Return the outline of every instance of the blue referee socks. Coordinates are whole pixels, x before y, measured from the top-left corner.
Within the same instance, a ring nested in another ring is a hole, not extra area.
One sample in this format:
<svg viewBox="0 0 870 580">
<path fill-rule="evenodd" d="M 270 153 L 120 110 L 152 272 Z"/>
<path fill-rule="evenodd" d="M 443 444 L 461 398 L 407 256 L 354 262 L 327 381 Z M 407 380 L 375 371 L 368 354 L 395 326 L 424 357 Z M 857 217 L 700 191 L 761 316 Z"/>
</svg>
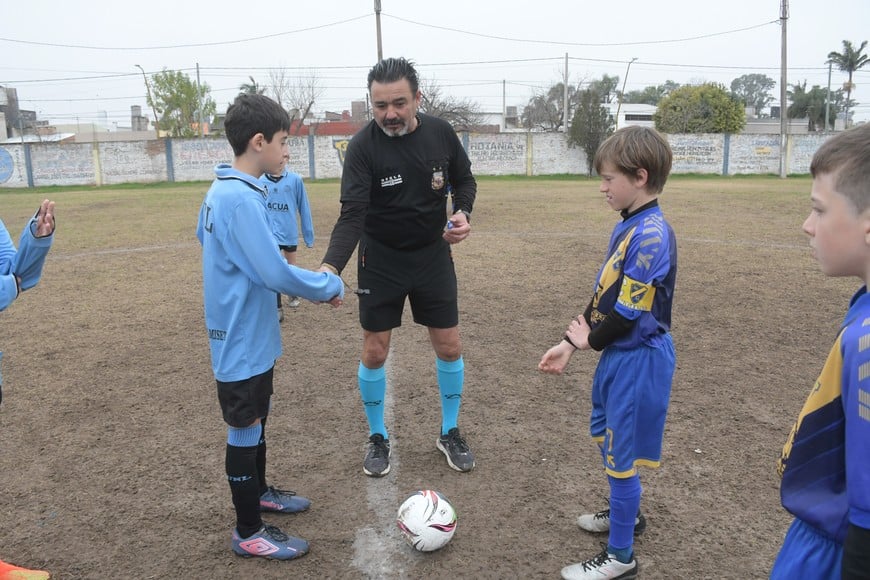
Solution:
<svg viewBox="0 0 870 580">
<path fill-rule="evenodd" d="M 384 401 L 386 390 L 386 375 L 384 366 L 374 369 L 369 369 L 360 361 L 358 369 L 358 384 L 371 435 L 378 433 L 382 434 L 385 439 L 389 438 L 384 422 Z"/>
<path fill-rule="evenodd" d="M 459 412 L 464 381 L 464 361 L 461 356 L 456 361 L 448 362 L 436 357 L 436 367 L 441 401 L 442 419 L 441 435 L 447 434 L 450 429 L 457 427 Z"/>
</svg>

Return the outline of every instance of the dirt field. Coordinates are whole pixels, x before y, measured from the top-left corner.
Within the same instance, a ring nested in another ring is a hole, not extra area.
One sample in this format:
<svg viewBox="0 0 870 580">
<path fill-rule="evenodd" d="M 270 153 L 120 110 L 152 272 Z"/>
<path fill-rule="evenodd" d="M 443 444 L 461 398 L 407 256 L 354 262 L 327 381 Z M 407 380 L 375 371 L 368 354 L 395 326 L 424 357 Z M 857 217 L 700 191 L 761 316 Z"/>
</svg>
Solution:
<svg viewBox="0 0 870 580">
<path fill-rule="evenodd" d="M 270 483 L 296 490 L 314 501 L 308 513 L 264 518 L 311 542 L 311 554 L 295 562 L 238 559 L 228 548 L 233 512 L 224 472 L 225 431 L 215 395 L 202 312 L 199 248 L 193 233 L 205 184 L 48 192 L 0 190 L 0 214 L 15 237 L 42 197 L 57 199 L 58 234 L 41 283 L 1 314 L 4 396 L 0 420 L 0 559 L 52 571 L 55 578 L 390 578 L 556 578 L 563 565 L 592 556 L 606 539 L 580 532 L 575 516 L 605 506 L 607 486 L 596 449 L 587 436 L 589 385 L 598 355 L 580 352 L 561 378 L 538 373 L 536 362 L 586 304 L 616 216 L 601 199 L 596 182 L 579 179 L 481 179 L 471 238 L 455 248 L 467 379 L 460 424 L 476 454 L 478 466 L 470 475 L 451 471 L 434 445 L 440 419 L 433 357 L 424 330 L 409 321 L 395 332 L 389 370 L 388 424 L 393 442 L 393 471 L 383 479 L 366 478 L 360 469 L 367 432 L 355 379 L 361 339 L 353 295 L 341 310 L 305 303 L 282 324 L 285 351 L 276 368 L 276 392 L 267 430 Z M 800 226 L 809 208 L 809 178 L 673 178 L 661 202 L 677 233 L 680 256 L 673 331 L 678 359 L 661 469 L 641 471 L 648 528 L 635 546 L 643 578 L 765 578 L 791 518 L 780 508 L 775 464 L 784 440 L 827 354 L 856 281 L 825 279 L 813 261 Z M 421 488 L 439 489 L 459 511 L 458 531 L 449 547 L 425 556 L 403 545 L 394 524 L 395 510 L 408 493 Z M 309 184 L 317 237 L 315 250 L 300 249 L 300 266 L 318 265 L 338 210 L 336 182 Z M 344 278 L 355 288 L 355 267 Z"/>
</svg>

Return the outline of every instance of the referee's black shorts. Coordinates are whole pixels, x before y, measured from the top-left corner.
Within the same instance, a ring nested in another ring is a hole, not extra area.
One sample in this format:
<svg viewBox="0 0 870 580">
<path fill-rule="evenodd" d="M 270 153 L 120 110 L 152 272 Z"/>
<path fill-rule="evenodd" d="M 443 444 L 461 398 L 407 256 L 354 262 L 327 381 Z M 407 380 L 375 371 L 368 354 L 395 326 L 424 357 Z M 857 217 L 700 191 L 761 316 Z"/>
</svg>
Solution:
<svg viewBox="0 0 870 580">
<path fill-rule="evenodd" d="M 451 328 L 458 325 L 457 282 L 450 245 L 441 238 L 429 246 L 414 250 L 396 250 L 364 235 L 359 243 L 358 258 L 358 289 L 360 322 L 363 329 L 372 332 L 386 331 L 400 326 L 406 296 L 410 301 L 414 322 L 432 328 Z"/>
</svg>

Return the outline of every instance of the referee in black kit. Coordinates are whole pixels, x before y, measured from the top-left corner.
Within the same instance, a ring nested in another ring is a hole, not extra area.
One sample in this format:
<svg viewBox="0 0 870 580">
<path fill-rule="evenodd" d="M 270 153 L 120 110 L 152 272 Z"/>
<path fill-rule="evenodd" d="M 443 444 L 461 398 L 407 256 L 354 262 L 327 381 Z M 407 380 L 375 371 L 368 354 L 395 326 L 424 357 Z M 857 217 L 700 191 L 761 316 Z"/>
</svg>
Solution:
<svg viewBox="0 0 870 580">
<path fill-rule="evenodd" d="M 403 58 L 390 58 L 379 61 L 367 74 L 374 119 L 352 138 L 346 153 L 341 184 L 341 210 L 320 270 L 341 273 L 358 243 L 359 316 L 363 332 L 363 347 L 358 372 L 359 389 L 369 426 L 369 438 L 363 468 L 364 474 L 378 478 L 390 472 L 390 438 L 383 419 L 386 384 L 385 364 L 389 351 L 392 329 L 400 326 L 406 297 L 410 301 L 414 322 L 427 327 L 436 358 L 436 369 L 441 401 L 441 427 L 435 446 L 444 453 L 450 467 L 464 473 L 475 468 L 474 455 L 457 427 L 464 382 L 464 364 L 458 324 L 457 285 L 450 245 L 463 241 L 471 232 L 470 221 L 477 186 L 468 157 L 451 125 L 444 120 L 417 112 L 422 96 L 414 64 Z M 452 195 L 452 214 L 447 213 L 448 189 Z"/>
</svg>

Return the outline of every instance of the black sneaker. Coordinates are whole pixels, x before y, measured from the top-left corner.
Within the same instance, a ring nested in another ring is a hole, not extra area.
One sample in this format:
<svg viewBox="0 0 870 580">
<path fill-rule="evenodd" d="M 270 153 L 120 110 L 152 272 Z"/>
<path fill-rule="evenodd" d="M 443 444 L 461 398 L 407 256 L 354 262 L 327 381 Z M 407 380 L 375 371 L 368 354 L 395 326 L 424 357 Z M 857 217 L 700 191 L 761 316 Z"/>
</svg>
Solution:
<svg viewBox="0 0 870 580">
<path fill-rule="evenodd" d="M 578 517 L 577 522 L 579 527 L 584 530 L 594 533 L 600 533 L 609 532 L 610 528 L 610 510 L 609 508 L 593 514 L 585 514 Z M 639 510 L 635 520 L 634 535 L 637 536 L 643 533 L 646 527 L 646 519 Z"/>
<path fill-rule="evenodd" d="M 469 472 L 474 468 L 475 464 L 474 456 L 467 443 L 461 436 L 458 428 L 451 428 L 446 435 L 442 435 L 436 442 L 437 448 L 444 453 L 450 467 L 461 472 Z"/>
<path fill-rule="evenodd" d="M 391 449 L 389 440 L 384 438 L 379 432 L 370 436 L 364 462 L 363 470 L 366 475 L 374 477 L 381 477 L 387 475 L 390 470 L 390 461 Z"/>
</svg>

